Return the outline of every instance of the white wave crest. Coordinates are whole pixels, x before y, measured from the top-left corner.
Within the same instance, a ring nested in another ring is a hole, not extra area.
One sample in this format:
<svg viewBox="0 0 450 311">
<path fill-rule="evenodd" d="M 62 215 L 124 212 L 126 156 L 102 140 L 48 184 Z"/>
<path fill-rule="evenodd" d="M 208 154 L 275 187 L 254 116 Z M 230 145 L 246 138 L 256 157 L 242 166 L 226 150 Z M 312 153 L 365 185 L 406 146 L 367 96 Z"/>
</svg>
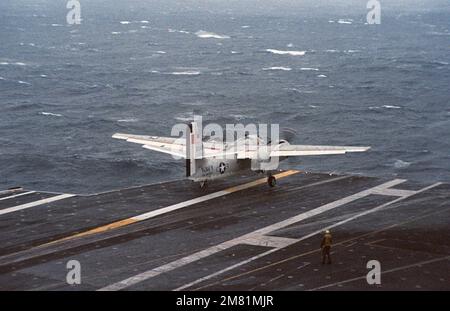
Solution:
<svg viewBox="0 0 450 311">
<path fill-rule="evenodd" d="M 178 30 L 169 28 L 168 31 L 168 32 L 173 33 L 177 33 L 190 34 L 190 32 L 188 31 L 182 30 Z"/>
<path fill-rule="evenodd" d="M 231 37 L 224 35 L 219 35 L 215 33 L 211 32 L 203 31 L 204 30 L 200 30 L 196 32 L 195 35 L 200 38 L 206 38 L 223 39 L 228 39 Z"/>
<path fill-rule="evenodd" d="M 391 105 L 384 105 L 381 107 L 388 109 L 400 109 L 403 107 Z"/>
<path fill-rule="evenodd" d="M 384 106 L 379 107 L 381 106 L 373 106 L 369 107 L 370 110 L 383 109 L 381 108 L 390 109 L 400 109 L 403 107 L 391 105 L 382 105 Z"/>
<path fill-rule="evenodd" d="M 265 71 L 274 70 L 289 71 L 290 71 L 293 69 L 289 67 L 285 67 L 280 66 L 276 67 L 268 67 L 261 69 Z"/>
<path fill-rule="evenodd" d="M 266 51 L 273 54 L 282 55 L 300 56 L 304 56 L 306 53 L 306 51 L 287 51 L 272 49 L 266 49 Z"/>
<path fill-rule="evenodd" d="M 54 113 L 46 112 L 40 112 L 39 114 L 46 116 L 63 117 L 61 116 L 63 115 Z"/>
<path fill-rule="evenodd" d="M 353 22 L 353 20 L 351 19 L 339 19 L 337 22 L 340 24 L 352 24 Z"/>
<path fill-rule="evenodd" d="M 411 164 L 411 162 L 407 162 L 402 160 L 396 160 L 394 163 L 394 167 L 398 169 L 409 167 Z"/>
<path fill-rule="evenodd" d="M 126 119 L 121 119 L 117 120 L 117 122 L 126 123 L 133 123 L 138 121 L 138 119 L 134 118 L 128 118 Z"/>
<path fill-rule="evenodd" d="M 202 73 L 198 71 L 195 71 L 191 70 L 193 71 L 189 71 L 173 72 L 169 74 L 176 75 L 199 75 Z"/>
<path fill-rule="evenodd" d="M 305 71 L 319 71 L 319 69 L 317 68 L 303 67 L 304 68 L 300 68 L 300 70 Z"/>
</svg>

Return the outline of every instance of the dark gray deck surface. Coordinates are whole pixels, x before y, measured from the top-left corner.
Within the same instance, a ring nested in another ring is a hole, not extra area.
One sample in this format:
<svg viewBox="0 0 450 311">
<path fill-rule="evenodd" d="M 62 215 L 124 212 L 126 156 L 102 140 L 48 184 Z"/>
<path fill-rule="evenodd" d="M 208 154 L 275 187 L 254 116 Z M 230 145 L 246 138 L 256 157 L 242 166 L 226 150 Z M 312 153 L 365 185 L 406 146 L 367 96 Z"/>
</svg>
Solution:
<svg viewBox="0 0 450 311">
<path fill-rule="evenodd" d="M 151 185 L 94 195 L 77 195 L 47 203 L 42 200 L 54 198 L 60 194 L 40 193 L 28 193 L 27 189 L 14 192 L 0 193 L 0 290 L 283 290 L 404 290 L 450 290 L 450 184 L 421 184 L 417 182 L 349 176 L 299 173 L 279 179 L 277 187 L 271 189 L 264 183 L 237 190 L 229 187 L 245 184 L 263 176 L 249 176 L 213 182 L 207 190 L 200 190 L 197 184 L 184 180 Z M 112 229 L 77 237 L 72 235 L 187 201 L 173 210 L 136 223 L 114 225 Z M 334 241 L 331 265 L 322 265 L 319 247 L 322 230 L 331 228 Z M 72 259 L 80 261 L 82 284 L 69 286 L 66 281 L 66 263 Z M 381 285 L 369 285 L 366 281 L 368 260 L 379 260 L 382 270 Z M 189 200 L 200 198 L 199 202 Z M 32 205 L 41 200 L 41 204 Z"/>
</svg>

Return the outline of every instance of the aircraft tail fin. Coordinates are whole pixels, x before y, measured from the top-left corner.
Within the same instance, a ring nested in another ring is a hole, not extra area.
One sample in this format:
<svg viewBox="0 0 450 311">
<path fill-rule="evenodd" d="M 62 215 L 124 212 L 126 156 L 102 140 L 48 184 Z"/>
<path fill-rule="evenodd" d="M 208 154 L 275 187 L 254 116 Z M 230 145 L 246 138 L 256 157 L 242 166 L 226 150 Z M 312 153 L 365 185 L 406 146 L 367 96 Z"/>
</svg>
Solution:
<svg viewBox="0 0 450 311">
<path fill-rule="evenodd" d="M 186 176 L 188 177 L 193 176 L 196 172 L 196 162 L 198 159 L 202 159 L 202 147 L 203 149 L 202 137 L 197 122 L 193 122 L 188 125 L 189 132 L 186 136 Z"/>
</svg>

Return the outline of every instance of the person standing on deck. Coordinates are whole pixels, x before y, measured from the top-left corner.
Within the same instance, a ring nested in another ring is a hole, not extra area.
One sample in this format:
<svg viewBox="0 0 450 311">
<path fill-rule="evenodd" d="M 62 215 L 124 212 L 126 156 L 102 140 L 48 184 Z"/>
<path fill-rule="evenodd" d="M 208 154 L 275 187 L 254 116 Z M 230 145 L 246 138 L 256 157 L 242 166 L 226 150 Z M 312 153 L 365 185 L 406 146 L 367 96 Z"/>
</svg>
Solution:
<svg viewBox="0 0 450 311">
<path fill-rule="evenodd" d="M 328 264 L 331 264 L 331 258 L 330 253 L 332 242 L 332 238 L 331 234 L 329 230 L 326 230 L 323 237 L 321 244 L 322 254 L 322 264 L 325 264 L 326 261 L 326 259 Z"/>
</svg>

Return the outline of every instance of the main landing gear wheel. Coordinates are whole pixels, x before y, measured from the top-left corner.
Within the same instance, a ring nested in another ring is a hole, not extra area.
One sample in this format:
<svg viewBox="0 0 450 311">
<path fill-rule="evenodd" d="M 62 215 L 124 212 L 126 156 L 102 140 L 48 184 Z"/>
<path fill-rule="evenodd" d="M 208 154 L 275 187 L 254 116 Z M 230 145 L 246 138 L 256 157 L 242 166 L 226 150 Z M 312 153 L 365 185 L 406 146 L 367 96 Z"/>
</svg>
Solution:
<svg viewBox="0 0 450 311">
<path fill-rule="evenodd" d="M 276 178 L 273 176 L 269 176 L 267 180 L 269 186 L 271 187 L 275 187 L 276 185 Z"/>
</svg>

